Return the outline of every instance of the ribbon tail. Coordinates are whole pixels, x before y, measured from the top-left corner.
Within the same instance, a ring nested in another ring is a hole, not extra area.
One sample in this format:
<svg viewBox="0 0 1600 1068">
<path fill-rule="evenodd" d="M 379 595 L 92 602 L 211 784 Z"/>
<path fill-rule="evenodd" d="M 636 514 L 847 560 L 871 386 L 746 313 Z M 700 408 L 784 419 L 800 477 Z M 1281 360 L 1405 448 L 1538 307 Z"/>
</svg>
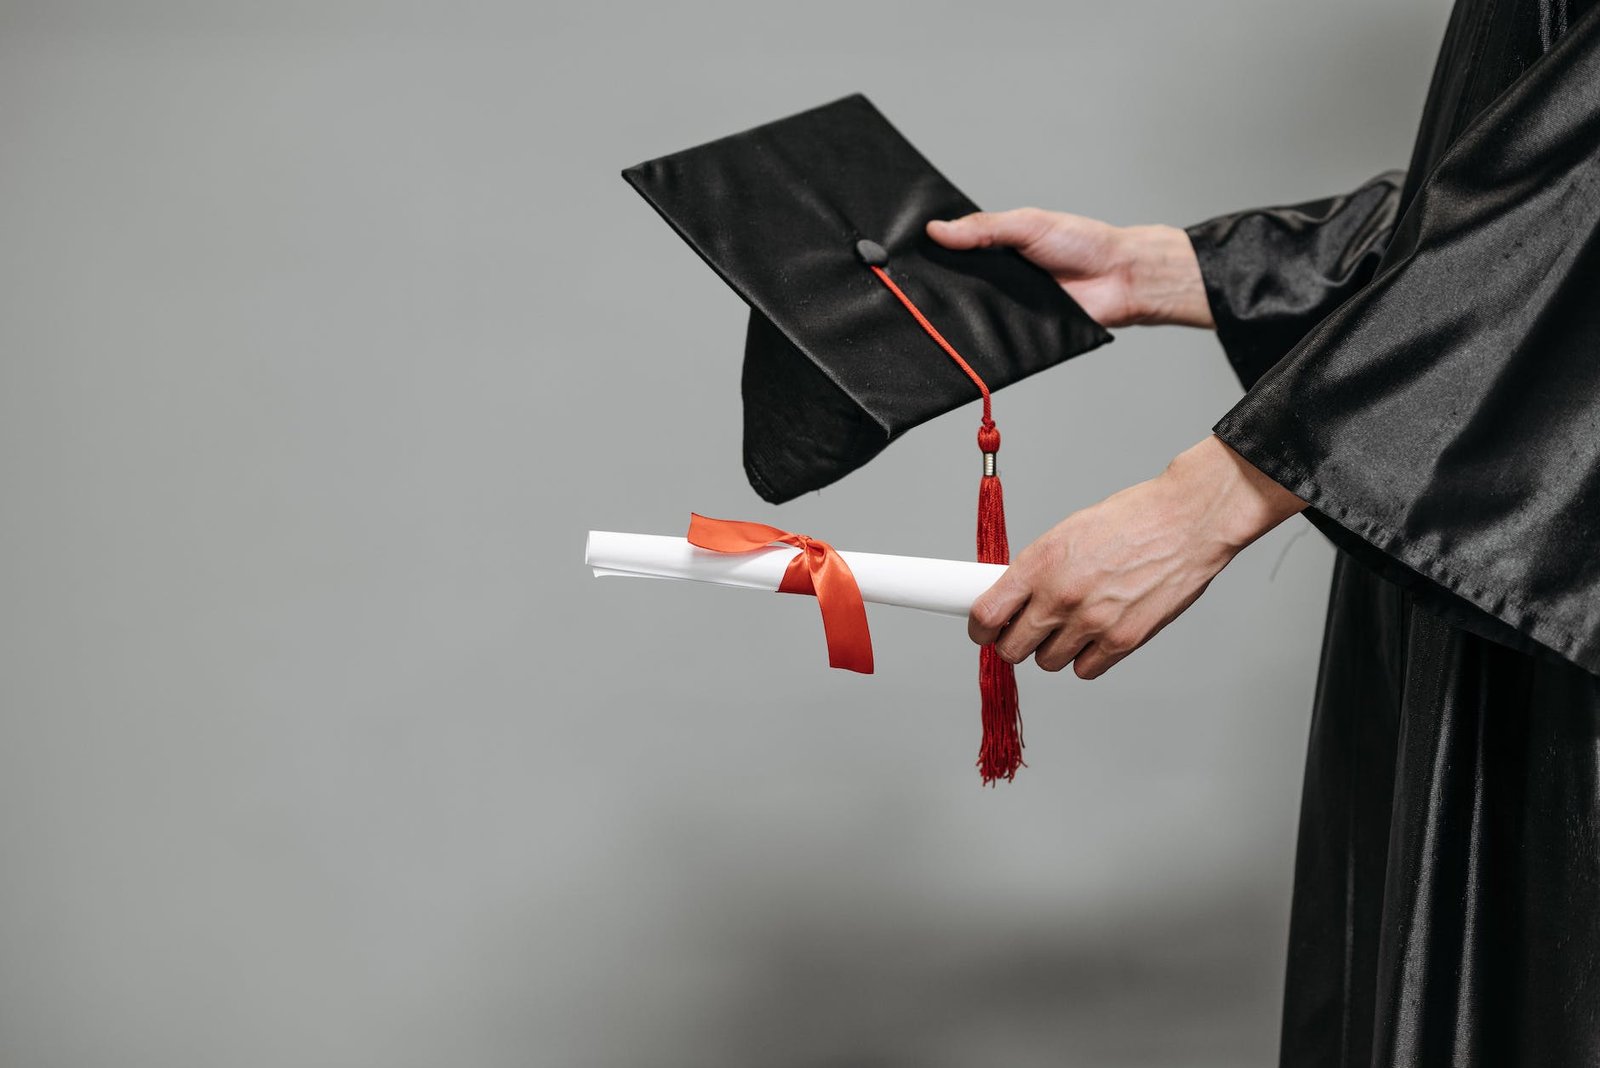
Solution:
<svg viewBox="0 0 1600 1068">
<path fill-rule="evenodd" d="M 806 553 L 810 582 L 816 592 L 828 647 L 830 667 L 866 674 L 874 673 L 873 651 L 865 606 L 856 581 L 848 566 L 836 552 L 830 548 L 818 553 Z"/>
</svg>

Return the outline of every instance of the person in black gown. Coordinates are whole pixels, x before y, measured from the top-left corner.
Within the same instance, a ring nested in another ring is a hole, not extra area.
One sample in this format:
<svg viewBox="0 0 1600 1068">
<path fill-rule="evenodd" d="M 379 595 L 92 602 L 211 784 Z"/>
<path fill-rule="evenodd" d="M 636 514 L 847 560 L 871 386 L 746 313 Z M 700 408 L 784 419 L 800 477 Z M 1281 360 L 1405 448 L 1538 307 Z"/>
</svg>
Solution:
<svg viewBox="0 0 1600 1068">
<path fill-rule="evenodd" d="M 1459 0 L 1440 52 L 1409 167 L 1327 200 L 1231 214 L 1190 227 L 1120 227 L 1033 208 L 930 223 L 929 235 L 950 248 L 1010 246 L 1049 271 L 1104 326 L 1167 322 L 1214 328 L 1247 393 L 1207 438 L 1158 476 L 1068 518 L 1028 548 L 974 609 L 969 630 L 1008 658 L 1094 678 L 1129 654 L 1194 601 L 1230 558 L 1266 530 L 1301 511 L 1339 546 L 1310 735 L 1295 874 L 1281 1051 L 1284 1066 L 1558 1066 L 1600 1063 L 1600 19 L 1595 0 Z"/>
</svg>

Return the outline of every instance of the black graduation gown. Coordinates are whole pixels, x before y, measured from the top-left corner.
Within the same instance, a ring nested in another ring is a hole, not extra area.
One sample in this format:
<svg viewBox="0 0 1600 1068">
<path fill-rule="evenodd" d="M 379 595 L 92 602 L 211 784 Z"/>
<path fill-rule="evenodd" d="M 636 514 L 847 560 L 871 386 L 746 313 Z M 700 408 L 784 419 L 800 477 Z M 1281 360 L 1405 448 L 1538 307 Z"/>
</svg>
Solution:
<svg viewBox="0 0 1600 1068">
<path fill-rule="evenodd" d="M 1281 1051 L 1283 1066 L 1556 1065 L 1600 1064 L 1600 9 L 1600 0 L 1459 0 L 1439 58 L 1409 169 L 1323 202 L 1230 215 L 1190 228 L 1223 346 L 1249 392 L 1215 427 L 1221 439 L 1312 505 L 1307 516 L 1339 545 L 1309 744 L 1296 865 Z"/>
</svg>

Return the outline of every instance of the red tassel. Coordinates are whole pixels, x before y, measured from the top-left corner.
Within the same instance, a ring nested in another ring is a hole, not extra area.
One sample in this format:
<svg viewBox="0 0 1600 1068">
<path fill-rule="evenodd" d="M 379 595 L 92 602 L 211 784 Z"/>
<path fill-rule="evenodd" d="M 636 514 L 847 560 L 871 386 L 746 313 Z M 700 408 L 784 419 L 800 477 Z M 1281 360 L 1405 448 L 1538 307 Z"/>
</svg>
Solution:
<svg viewBox="0 0 1600 1068">
<path fill-rule="evenodd" d="M 982 703 L 982 739 L 977 763 L 984 783 L 991 784 L 1000 779 L 1013 780 L 1019 767 L 1025 766 L 1022 757 L 1023 742 L 1019 700 L 1013 665 L 1002 659 L 992 644 L 980 648 L 979 680 Z M 984 455 L 984 474 L 981 480 L 978 500 L 977 557 L 980 562 L 1009 564 L 1009 546 L 1005 520 L 1003 491 L 996 467 L 996 457 L 1000 444 L 1000 434 L 991 420 L 986 418 L 978 433 L 978 443 Z"/>
<path fill-rule="evenodd" d="M 884 269 L 885 252 L 871 241 L 858 242 L 858 255 L 936 343 L 972 381 L 982 397 L 983 413 L 977 442 L 984 455 L 984 471 L 978 501 L 977 555 L 980 562 L 1010 564 L 1001 484 L 996 471 L 996 458 L 1001 438 L 992 418 L 991 393 L 983 379 L 922 313 Z M 1026 766 L 1022 760 L 1023 741 L 1018 697 L 1013 666 L 999 657 L 992 644 L 980 649 L 979 681 L 982 700 L 982 737 L 977 765 L 986 786 L 1002 779 L 1013 780 L 1019 767 Z"/>
</svg>

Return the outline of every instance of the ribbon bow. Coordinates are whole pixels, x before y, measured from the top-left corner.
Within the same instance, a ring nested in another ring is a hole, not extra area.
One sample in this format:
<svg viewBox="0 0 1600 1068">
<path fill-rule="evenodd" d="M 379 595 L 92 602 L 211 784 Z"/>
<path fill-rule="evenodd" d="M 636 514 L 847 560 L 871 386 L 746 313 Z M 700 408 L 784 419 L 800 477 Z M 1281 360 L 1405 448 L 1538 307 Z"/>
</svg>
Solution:
<svg viewBox="0 0 1600 1068">
<path fill-rule="evenodd" d="M 831 667 L 871 674 L 874 669 L 872 648 L 864 602 L 852 572 L 841 556 L 826 542 L 759 523 L 714 519 L 692 513 L 687 540 L 697 547 L 723 553 L 750 553 L 781 542 L 801 550 L 790 562 L 777 592 L 815 596 L 821 612 Z"/>
</svg>

